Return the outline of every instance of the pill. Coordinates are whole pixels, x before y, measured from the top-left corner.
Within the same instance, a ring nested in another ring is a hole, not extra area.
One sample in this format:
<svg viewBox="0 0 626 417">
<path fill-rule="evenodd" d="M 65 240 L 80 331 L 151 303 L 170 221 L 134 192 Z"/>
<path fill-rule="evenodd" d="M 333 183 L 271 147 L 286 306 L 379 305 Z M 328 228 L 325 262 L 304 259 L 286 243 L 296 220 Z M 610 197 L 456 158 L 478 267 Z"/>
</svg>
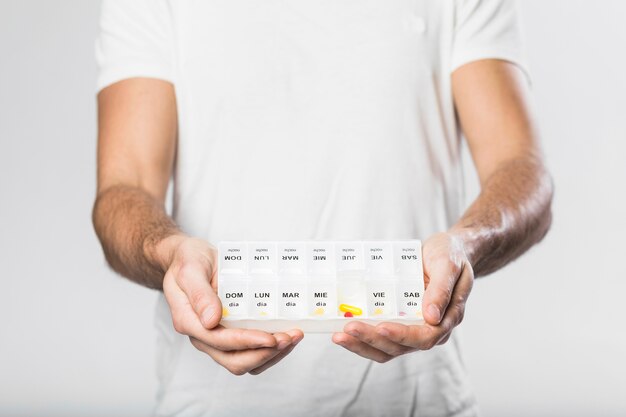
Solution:
<svg viewBox="0 0 626 417">
<path fill-rule="evenodd" d="M 340 311 L 352 313 L 354 315 L 358 316 L 362 314 L 362 309 L 357 307 L 345 304 L 340 304 L 339 309 Z"/>
<path fill-rule="evenodd" d="M 384 310 L 380 308 L 376 308 L 373 314 L 376 315 L 380 315 L 384 313 Z"/>
<path fill-rule="evenodd" d="M 320 308 L 318 308 L 314 311 L 314 315 L 321 316 L 319 315 L 324 315 L 325 311 L 324 308 L 318 307 Z"/>
<path fill-rule="evenodd" d="M 228 310 L 225 306 L 222 311 L 222 317 L 227 317 L 229 314 Z"/>
<path fill-rule="evenodd" d="M 344 317 L 353 317 L 353 314 L 350 312 L 346 312 L 344 315 Z"/>
</svg>

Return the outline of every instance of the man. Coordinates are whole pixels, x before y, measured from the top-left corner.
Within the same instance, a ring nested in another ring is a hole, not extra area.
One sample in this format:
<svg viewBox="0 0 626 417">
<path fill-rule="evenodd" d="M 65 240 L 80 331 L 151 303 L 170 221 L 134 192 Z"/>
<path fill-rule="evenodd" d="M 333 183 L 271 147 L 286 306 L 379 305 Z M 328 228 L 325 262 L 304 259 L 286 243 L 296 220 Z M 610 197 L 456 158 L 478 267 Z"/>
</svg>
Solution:
<svg viewBox="0 0 626 417">
<path fill-rule="evenodd" d="M 540 241 L 549 228 L 552 184 L 543 162 L 530 108 L 514 3 L 507 0 L 397 0 L 375 1 L 331 0 L 204 0 L 104 0 L 97 54 L 100 67 L 99 96 L 98 194 L 93 213 L 95 227 L 111 267 L 141 285 L 163 291 L 157 311 L 159 392 L 156 414 L 162 416 L 475 416 L 475 401 L 467 382 L 453 330 L 461 321 L 474 278 L 494 272 Z M 221 305 L 216 293 L 216 250 L 211 244 L 222 240 L 403 239 L 422 238 L 426 288 L 423 301 L 425 324 L 417 327 L 386 323 L 374 327 L 353 321 L 335 335 L 305 335 L 297 329 L 280 334 L 221 328 Z M 464 213 L 460 132 L 466 137 L 481 184 L 481 193 Z M 174 177 L 173 220 L 163 208 L 170 177 Z"/>
</svg>

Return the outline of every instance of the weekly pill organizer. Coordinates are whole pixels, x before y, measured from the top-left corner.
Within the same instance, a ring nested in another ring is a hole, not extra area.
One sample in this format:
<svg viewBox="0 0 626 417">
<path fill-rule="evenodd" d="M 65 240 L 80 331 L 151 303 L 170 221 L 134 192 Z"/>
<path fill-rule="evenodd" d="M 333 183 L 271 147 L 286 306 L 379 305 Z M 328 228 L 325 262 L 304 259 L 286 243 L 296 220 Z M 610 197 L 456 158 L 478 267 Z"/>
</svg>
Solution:
<svg viewBox="0 0 626 417">
<path fill-rule="evenodd" d="M 275 332 L 298 328 L 306 332 L 339 332 L 352 319 L 375 325 L 383 321 L 410 324 L 423 324 L 422 303 L 424 288 L 421 243 L 418 239 L 398 241 L 265 241 L 261 242 L 225 241 L 218 244 L 218 292 L 223 308 L 221 325 L 231 328 L 247 328 Z"/>
</svg>

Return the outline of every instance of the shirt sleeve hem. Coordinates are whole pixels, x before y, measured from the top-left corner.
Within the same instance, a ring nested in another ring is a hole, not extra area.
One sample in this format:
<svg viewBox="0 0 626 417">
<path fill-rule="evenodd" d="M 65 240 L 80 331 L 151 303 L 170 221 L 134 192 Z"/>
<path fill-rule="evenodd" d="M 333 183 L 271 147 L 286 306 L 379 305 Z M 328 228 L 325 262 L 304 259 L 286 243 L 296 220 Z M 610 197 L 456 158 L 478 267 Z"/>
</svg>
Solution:
<svg viewBox="0 0 626 417">
<path fill-rule="evenodd" d="M 124 65 L 114 65 L 101 67 L 96 83 L 96 93 L 109 86 L 115 83 L 126 79 L 135 78 L 151 78 L 163 80 L 174 84 L 174 82 L 171 69 L 164 65 L 155 65 L 154 63 L 138 62 L 132 63 L 124 63 Z"/>
<path fill-rule="evenodd" d="M 453 60 L 451 67 L 450 73 L 452 73 L 461 67 L 472 62 L 487 59 L 496 59 L 506 61 L 518 67 L 524 74 L 526 79 L 531 86 L 532 84 L 532 78 L 528 67 L 524 59 L 520 55 L 519 53 L 515 53 L 508 51 L 486 50 L 478 50 L 474 51 L 467 51 Z"/>
</svg>

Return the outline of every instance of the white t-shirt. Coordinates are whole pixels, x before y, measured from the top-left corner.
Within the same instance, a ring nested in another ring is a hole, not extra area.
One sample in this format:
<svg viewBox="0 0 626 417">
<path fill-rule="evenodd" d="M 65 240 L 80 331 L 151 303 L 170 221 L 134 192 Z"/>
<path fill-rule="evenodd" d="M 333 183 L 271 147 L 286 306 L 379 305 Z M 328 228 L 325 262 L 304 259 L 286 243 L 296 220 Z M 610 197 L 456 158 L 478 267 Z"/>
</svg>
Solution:
<svg viewBox="0 0 626 417">
<path fill-rule="evenodd" d="M 456 222 L 463 209 L 463 179 L 460 155 L 461 141 L 451 94 L 450 72 L 470 61 L 495 57 L 523 65 L 515 3 L 503 0 L 104 0 L 96 55 L 100 68 L 98 89 L 129 77 L 152 77 L 171 81 L 176 89 L 180 133 L 175 170 L 174 218 L 185 232 L 215 243 L 221 240 L 390 239 L 426 238 Z M 460 359 L 457 338 L 429 351 L 409 354 L 384 364 L 373 363 L 331 343 L 329 335 L 308 335 L 286 359 L 260 376 L 232 376 L 173 330 L 167 306 L 162 296 L 157 307 L 159 392 L 156 414 L 160 416 L 467 416 L 476 414 L 475 402 Z"/>
</svg>

